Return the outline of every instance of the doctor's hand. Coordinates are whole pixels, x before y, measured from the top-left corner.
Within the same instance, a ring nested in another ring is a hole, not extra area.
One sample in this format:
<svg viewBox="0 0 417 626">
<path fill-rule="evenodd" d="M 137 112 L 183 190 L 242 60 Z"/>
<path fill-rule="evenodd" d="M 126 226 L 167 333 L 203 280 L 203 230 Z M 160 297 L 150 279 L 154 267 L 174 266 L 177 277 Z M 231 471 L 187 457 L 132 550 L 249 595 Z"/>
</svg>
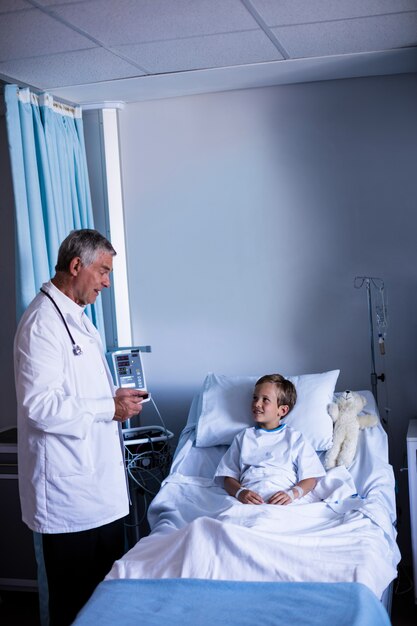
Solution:
<svg viewBox="0 0 417 626">
<path fill-rule="evenodd" d="M 145 396 L 147 392 L 128 388 L 120 388 L 116 390 L 116 395 L 114 398 L 115 408 L 114 421 L 123 422 L 140 413 L 142 409 L 142 396 Z"/>
</svg>

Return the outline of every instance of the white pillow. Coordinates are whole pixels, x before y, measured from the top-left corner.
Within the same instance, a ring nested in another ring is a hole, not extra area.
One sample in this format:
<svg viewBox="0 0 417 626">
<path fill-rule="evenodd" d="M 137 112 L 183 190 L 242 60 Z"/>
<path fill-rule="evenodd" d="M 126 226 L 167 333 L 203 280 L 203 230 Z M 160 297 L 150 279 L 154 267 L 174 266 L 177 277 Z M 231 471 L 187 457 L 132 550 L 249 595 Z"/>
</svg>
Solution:
<svg viewBox="0 0 417 626">
<path fill-rule="evenodd" d="M 207 447 L 215 445 L 230 445 L 235 435 L 243 429 L 253 424 L 251 409 L 251 403 L 255 384 L 259 377 L 231 377 L 209 373 L 204 381 L 201 396 L 201 412 L 197 418 L 196 447 Z M 335 387 L 340 369 L 323 373 L 287 377 L 296 386 L 297 400 L 296 404 L 285 420 L 288 425 L 301 432 L 317 451 L 327 450 L 332 446 L 333 422 L 327 411 L 328 404 L 333 401 Z"/>
</svg>

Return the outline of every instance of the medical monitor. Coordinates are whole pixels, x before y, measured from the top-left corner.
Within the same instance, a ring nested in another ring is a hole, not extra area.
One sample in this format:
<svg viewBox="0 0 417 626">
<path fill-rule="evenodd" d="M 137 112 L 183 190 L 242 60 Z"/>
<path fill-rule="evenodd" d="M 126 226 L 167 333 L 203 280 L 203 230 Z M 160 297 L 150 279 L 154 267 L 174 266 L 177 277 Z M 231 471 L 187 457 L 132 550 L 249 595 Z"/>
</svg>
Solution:
<svg viewBox="0 0 417 626">
<path fill-rule="evenodd" d="M 139 347 L 128 347 L 124 348 L 119 348 L 110 351 L 106 354 L 113 376 L 114 382 L 117 387 L 128 388 L 143 390 L 147 390 L 145 375 L 141 355 L 141 351 Z M 148 402 L 149 397 L 143 400 Z"/>
</svg>

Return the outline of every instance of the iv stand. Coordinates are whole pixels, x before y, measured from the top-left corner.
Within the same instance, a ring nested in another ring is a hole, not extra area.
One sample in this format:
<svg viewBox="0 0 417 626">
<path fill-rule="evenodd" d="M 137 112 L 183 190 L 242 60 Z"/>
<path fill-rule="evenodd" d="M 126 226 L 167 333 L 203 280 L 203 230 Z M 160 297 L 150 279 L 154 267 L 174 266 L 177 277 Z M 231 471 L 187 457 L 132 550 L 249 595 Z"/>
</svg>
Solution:
<svg viewBox="0 0 417 626">
<path fill-rule="evenodd" d="M 375 360 L 374 337 L 373 325 L 372 306 L 371 284 L 378 289 L 384 288 L 384 282 L 382 279 L 375 277 L 357 276 L 354 280 L 354 288 L 360 289 L 365 283 L 367 291 L 367 300 L 368 306 L 369 326 L 372 370 L 371 375 L 371 389 L 376 402 L 378 402 L 377 395 L 377 384 L 379 379 L 384 382 L 386 374 L 382 373 L 378 376 L 376 372 Z"/>
</svg>

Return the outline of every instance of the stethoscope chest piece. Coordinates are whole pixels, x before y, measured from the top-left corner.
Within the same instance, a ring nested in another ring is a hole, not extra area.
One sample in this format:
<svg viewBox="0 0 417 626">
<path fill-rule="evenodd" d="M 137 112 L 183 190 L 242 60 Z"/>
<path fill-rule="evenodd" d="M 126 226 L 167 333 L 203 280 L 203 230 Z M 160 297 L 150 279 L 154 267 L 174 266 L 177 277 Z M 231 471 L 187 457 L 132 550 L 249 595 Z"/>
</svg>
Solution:
<svg viewBox="0 0 417 626">
<path fill-rule="evenodd" d="M 72 350 L 74 355 L 77 356 L 82 354 L 82 351 L 81 347 L 77 344 L 73 344 L 73 348 Z"/>
</svg>

